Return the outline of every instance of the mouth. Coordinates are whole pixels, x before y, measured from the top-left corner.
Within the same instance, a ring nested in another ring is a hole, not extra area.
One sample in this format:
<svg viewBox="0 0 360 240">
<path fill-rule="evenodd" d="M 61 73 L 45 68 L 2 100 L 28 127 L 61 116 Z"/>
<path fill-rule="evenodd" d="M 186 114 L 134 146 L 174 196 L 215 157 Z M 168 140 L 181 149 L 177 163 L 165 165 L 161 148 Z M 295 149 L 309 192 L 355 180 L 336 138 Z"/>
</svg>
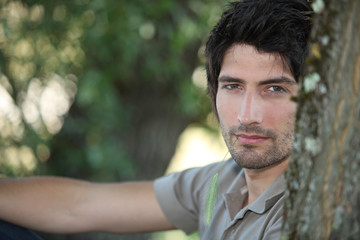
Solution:
<svg viewBox="0 0 360 240">
<path fill-rule="evenodd" d="M 243 144 L 251 145 L 255 144 L 259 144 L 264 142 L 268 140 L 269 138 L 270 137 L 259 136 L 261 135 L 245 134 L 238 134 L 240 135 L 235 135 L 235 136 L 238 140 L 240 142 Z"/>
</svg>

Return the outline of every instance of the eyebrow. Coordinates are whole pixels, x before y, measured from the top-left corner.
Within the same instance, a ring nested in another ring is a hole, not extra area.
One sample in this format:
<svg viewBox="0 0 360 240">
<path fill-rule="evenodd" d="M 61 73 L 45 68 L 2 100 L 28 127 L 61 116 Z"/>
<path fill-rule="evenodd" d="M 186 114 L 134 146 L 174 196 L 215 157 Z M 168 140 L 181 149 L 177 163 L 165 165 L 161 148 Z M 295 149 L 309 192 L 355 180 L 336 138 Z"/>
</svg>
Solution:
<svg viewBox="0 0 360 240">
<path fill-rule="evenodd" d="M 262 85 L 275 84 L 282 84 L 297 85 L 297 82 L 293 79 L 283 76 L 282 77 L 276 78 L 272 78 L 265 80 L 259 82 L 258 85 Z M 245 80 L 239 78 L 235 78 L 230 76 L 223 76 L 219 78 L 218 77 L 218 82 L 226 83 L 235 82 L 243 84 L 247 83 L 246 82 Z"/>
</svg>

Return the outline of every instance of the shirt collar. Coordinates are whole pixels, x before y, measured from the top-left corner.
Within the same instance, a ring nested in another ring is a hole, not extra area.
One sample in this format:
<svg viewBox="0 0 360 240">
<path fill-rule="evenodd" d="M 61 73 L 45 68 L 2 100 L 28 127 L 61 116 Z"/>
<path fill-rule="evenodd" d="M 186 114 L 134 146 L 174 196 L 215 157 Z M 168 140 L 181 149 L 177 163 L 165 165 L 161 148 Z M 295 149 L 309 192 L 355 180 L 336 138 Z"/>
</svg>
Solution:
<svg viewBox="0 0 360 240">
<path fill-rule="evenodd" d="M 262 214 L 266 212 L 270 208 L 283 196 L 285 188 L 285 178 L 283 174 L 278 177 L 270 186 L 256 201 L 241 209 L 242 204 L 245 199 L 247 195 L 247 189 L 245 177 L 243 169 L 241 170 L 233 183 L 230 187 L 228 192 L 224 194 L 226 208 L 231 219 L 238 218 L 243 218 L 243 217 L 247 211 L 252 211 L 258 214 Z"/>
</svg>

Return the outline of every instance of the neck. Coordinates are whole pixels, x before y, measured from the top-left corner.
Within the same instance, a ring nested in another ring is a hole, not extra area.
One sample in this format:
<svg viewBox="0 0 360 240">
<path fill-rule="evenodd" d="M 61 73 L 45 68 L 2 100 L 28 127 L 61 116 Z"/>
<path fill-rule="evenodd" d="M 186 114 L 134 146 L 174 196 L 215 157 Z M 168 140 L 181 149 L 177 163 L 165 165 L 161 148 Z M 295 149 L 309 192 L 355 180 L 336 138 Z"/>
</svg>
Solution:
<svg viewBox="0 0 360 240">
<path fill-rule="evenodd" d="M 246 205 L 251 203 L 255 201 L 287 168 L 289 163 L 289 158 L 277 164 L 263 169 L 244 169 L 245 176 L 247 184 L 248 190 L 248 198 L 246 202 Z"/>
</svg>

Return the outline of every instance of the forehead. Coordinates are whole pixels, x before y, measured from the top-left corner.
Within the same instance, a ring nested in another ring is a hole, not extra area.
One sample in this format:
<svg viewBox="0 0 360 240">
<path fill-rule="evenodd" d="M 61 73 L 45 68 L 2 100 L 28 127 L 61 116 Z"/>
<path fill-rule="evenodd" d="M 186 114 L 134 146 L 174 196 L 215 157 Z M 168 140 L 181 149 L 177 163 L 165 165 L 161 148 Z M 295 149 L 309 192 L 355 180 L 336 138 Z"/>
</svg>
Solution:
<svg viewBox="0 0 360 240">
<path fill-rule="evenodd" d="M 250 45 L 242 44 L 236 44 L 229 48 L 225 53 L 222 64 L 220 73 L 219 78 L 225 75 L 227 76 L 241 78 L 245 80 L 257 79 L 260 80 L 265 80 L 268 78 L 281 77 L 285 77 L 289 78 L 294 79 L 292 74 L 288 67 L 284 62 L 279 54 L 275 54 L 260 52 Z"/>
</svg>

